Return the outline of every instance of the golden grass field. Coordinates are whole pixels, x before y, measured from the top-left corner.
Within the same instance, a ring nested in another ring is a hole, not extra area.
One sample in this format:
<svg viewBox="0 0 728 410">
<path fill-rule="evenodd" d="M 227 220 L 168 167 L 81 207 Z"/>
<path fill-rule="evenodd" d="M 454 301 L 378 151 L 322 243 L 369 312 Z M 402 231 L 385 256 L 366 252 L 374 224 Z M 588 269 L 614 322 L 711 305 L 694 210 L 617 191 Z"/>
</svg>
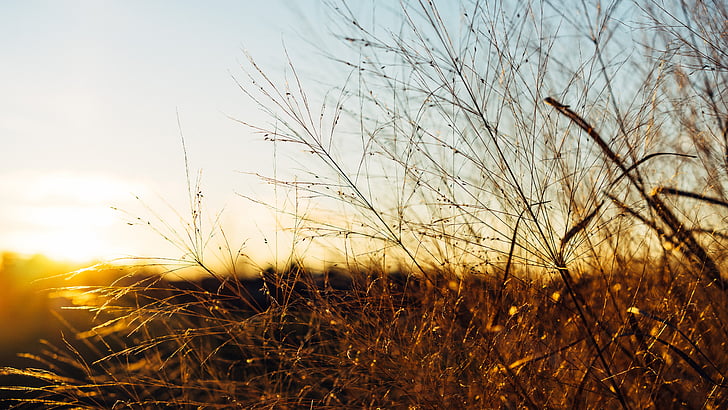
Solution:
<svg viewBox="0 0 728 410">
<path fill-rule="evenodd" d="M 232 278 L 169 282 L 142 270 L 112 286 L 68 290 L 60 296 L 66 305 L 90 308 L 61 312 L 62 320 L 47 318 L 48 336 L 61 329 L 66 336 L 36 350 L 35 356 L 15 363 L 35 363 L 34 367 L 6 372 L 35 389 L 6 392 L 5 396 L 24 399 L 26 408 L 37 402 L 49 407 L 111 408 L 123 405 L 133 408 L 180 407 L 229 408 L 349 408 L 454 407 L 458 408 L 579 407 L 597 403 L 610 408 L 620 404 L 606 377 L 607 370 L 632 408 L 722 408 L 727 400 L 722 373 L 728 363 L 725 344 L 726 292 L 705 285 L 690 275 L 626 266 L 607 275 L 587 272 L 572 284 L 576 301 L 559 281 L 509 279 L 504 283 L 479 277 L 449 278 L 441 272 L 430 272 L 442 279 L 436 285 L 405 275 L 375 271 L 311 273 L 295 267 L 279 272 L 267 270 L 262 278 L 242 280 Z M 602 368 L 590 343 L 577 305 L 586 312 L 589 328 L 610 368 Z"/>
<path fill-rule="evenodd" d="M 338 64 L 332 75 L 307 76 L 288 53 L 284 73 L 266 71 L 250 56 L 236 80 L 243 95 L 258 103 L 270 121 L 237 120 L 274 146 L 275 175 L 260 177 L 275 189 L 275 201 L 240 196 L 269 208 L 287 222 L 279 235 L 290 243 L 290 253 L 267 265 L 256 264 L 235 248 L 204 206 L 203 186 L 193 182 L 183 139 L 190 213 L 178 229 L 166 221 L 154 229 L 183 250 L 180 260 L 139 259 L 126 264 L 100 264 L 64 279 L 13 289 L 5 272 L 5 313 L 22 301 L 37 300 L 37 309 L 17 309 L 3 319 L 9 328 L 21 321 L 45 323 L 14 341 L 11 354 L 0 371 L 3 403 L 18 408 L 266 408 L 411 408 L 589 408 L 728 408 L 728 282 L 726 278 L 728 185 L 728 55 L 728 3 L 678 0 L 669 2 L 583 4 L 568 10 L 548 2 L 462 2 L 457 9 L 426 2 L 404 2 L 395 11 L 375 9 L 370 15 L 338 2 L 330 9 L 336 44 L 318 49 L 326 62 Z M 314 259 L 322 248 L 334 256 L 324 261 Z"/>
</svg>

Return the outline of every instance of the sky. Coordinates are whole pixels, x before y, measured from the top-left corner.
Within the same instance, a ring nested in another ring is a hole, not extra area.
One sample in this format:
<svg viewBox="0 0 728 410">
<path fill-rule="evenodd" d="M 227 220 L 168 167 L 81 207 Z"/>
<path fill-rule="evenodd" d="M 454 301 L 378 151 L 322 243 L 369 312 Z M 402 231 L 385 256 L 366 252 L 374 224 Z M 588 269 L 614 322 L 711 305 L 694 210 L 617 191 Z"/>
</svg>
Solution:
<svg viewBox="0 0 728 410">
<path fill-rule="evenodd" d="M 253 206 L 238 193 L 270 201 L 270 188 L 246 171 L 271 175 L 272 148 L 262 137 L 228 117 L 255 122 L 264 119 L 259 108 L 243 95 L 232 77 L 245 78 L 241 66 L 247 50 L 261 65 L 275 71 L 284 66 L 283 41 L 289 49 L 303 49 L 296 40 L 309 24 L 314 26 L 323 6 L 317 1 L 288 2 L 283 0 L 249 1 L 115 1 L 102 0 L 45 1 L 27 0 L 1 2 L 0 16 L 0 166 L 0 250 L 29 254 L 41 253 L 62 260 L 110 259 L 129 256 L 152 257 L 180 257 L 184 253 L 154 230 L 184 229 L 179 220 L 189 214 L 184 157 L 180 135 L 184 135 L 192 178 L 201 169 L 203 192 L 210 219 L 222 210 L 222 225 L 230 239 L 255 255 L 271 254 L 269 236 L 275 227 L 272 211 Z"/>
<path fill-rule="evenodd" d="M 287 54 L 315 87 L 303 87 L 308 91 L 327 91 L 326 82 L 337 84 L 341 72 L 328 71 L 325 54 L 344 59 L 329 36 L 351 22 L 329 20 L 330 12 L 321 0 L 214 1 L 166 0 L 21 0 L 0 2 L 0 154 L 0 251 L 45 255 L 58 260 L 78 261 L 135 257 L 179 258 L 185 254 L 185 224 L 190 218 L 185 157 L 181 135 L 184 139 L 192 183 L 200 172 L 207 227 L 217 217 L 232 250 L 242 246 L 244 253 L 263 263 L 282 256 L 288 246 L 284 240 L 278 241 L 282 217 L 271 209 L 252 203 L 246 196 L 276 208 L 285 200 L 253 173 L 272 176 L 283 168 L 301 167 L 302 148 L 287 150 L 285 159 L 264 136 L 230 118 L 268 125 L 270 118 L 239 89 L 235 79 L 250 86 L 243 68 L 249 54 L 269 74 L 280 80 L 287 69 Z M 349 2 L 354 14 L 364 21 L 392 3 L 373 0 Z M 376 27 L 398 27 L 398 22 L 376 14 Z M 462 17 L 457 7 L 440 8 L 455 23 Z"/>
</svg>

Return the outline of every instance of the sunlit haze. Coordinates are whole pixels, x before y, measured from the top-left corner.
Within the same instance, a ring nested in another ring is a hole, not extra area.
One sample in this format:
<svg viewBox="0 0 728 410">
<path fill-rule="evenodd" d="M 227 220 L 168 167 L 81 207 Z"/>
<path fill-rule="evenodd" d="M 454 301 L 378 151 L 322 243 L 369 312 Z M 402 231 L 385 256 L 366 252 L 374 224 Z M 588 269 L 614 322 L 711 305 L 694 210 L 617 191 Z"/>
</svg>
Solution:
<svg viewBox="0 0 728 410">
<path fill-rule="evenodd" d="M 270 251 L 267 236 L 273 228 L 269 211 L 255 208 L 237 193 L 265 198 L 269 188 L 245 172 L 269 173 L 272 161 L 271 148 L 257 135 L 227 116 L 256 121 L 261 111 L 241 93 L 232 77 L 244 75 L 238 67 L 248 51 L 260 62 L 275 69 L 283 67 L 283 43 L 295 45 L 295 30 L 302 30 L 322 7 L 316 2 L 267 1 L 263 2 L 218 1 L 211 7 L 193 1 L 72 1 L 15 1 L 0 5 L 0 48 L 2 55 L 0 91 L 0 158 L 0 250 L 29 254 L 41 253 L 53 258 L 78 261 L 133 256 L 180 257 L 183 253 L 154 230 L 161 230 L 159 220 L 176 228 L 189 208 L 180 130 L 185 137 L 193 180 L 202 169 L 202 187 L 211 220 L 224 208 L 222 223 L 237 247 L 244 241 L 248 252 L 261 254 Z"/>
</svg>

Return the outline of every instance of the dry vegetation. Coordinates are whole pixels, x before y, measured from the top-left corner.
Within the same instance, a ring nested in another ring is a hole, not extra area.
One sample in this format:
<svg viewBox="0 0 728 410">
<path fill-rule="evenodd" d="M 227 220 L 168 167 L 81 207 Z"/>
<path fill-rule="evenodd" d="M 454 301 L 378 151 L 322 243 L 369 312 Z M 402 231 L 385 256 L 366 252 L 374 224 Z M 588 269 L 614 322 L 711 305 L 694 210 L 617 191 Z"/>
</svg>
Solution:
<svg viewBox="0 0 728 410">
<path fill-rule="evenodd" d="M 95 327 L 74 330 L 75 336 L 37 356 L 38 368 L 2 370 L 38 387 L 5 389 L 18 407 L 151 408 L 168 406 L 210 408 L 728 408 L 728 284 L 725 278 L 725 209 L 728 204 L 728 116 L 724 89 L 728 63 L 728 7 L 724 2 L 684 1 L 673 2 L 578 4 L 566 12 L 547 2 L 464 2 L 459 9 L 439 8 L 426 1 L 406 3 L 392 15 L 367 14 L 337 3 L 331 8 L 341 47 L 332 46 L 330 59 L 345 69 L 344 81 L 319 101 L 312 97 L 292 62 L 280 83 L 251 60 L 240 88 L 271 114 L 271 125 L 249 124 L 278 147 L 302 148 L 312 156 L 305 175 L 290 180 L 276 175 L 266 180 L 294 194 L 296 207 L 277 210 L 294 216 L 294 250 L 287 268 L 261 270 L 259 277 L 248 279 L 206 264 L 199 189 L 190 189 L 191 216 L 187 260 L 204 271 L 204 279 L 181 281 L 141 266 L 110 285 L 67 289 L 74 315 L 87 314 Z M 333 244 L 342 250 L 339 267 L 317 272 L 304 268 L 295 247 L 305 242 Z"/>
</svg>

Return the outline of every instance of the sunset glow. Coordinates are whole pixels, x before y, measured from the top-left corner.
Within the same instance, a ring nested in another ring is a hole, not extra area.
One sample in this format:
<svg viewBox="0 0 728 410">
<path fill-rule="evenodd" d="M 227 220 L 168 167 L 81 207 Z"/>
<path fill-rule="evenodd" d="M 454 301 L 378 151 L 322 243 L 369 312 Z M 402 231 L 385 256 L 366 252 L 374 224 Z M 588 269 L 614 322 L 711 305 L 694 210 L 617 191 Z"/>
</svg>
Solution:
<svg viewBox="0 0 728 410">
<path fill-rule="evenodd" d="M 0 141 L 2 145 L 0 167 L 0 250 L 28 255 L 43 254 L 54 259 L 74 261 L 132 256 L 176 258 L 184 255 L 184 248 L 166 242 L 147 222 L 167 224 L 183 230 L 179 223 L 189 212 L 185 163 L 179 134 L 186 138 L 190 170 L 204 170 L 202 181 L 206 205 L 213 215 L 222 208 L 250 215 L 236 192 L 254 196 L 258 179 L 241 177 L 240 170 L 270 174 L 269 145 L 227 116 L 248 118 L 259 109 L 243 96 L 231 75 L 240 75 L 239 62 L 245 49 L 262 61 L 279 56 L 281 33 L 291 27 L 291 15 L 300 21 L 299 11 L 278 0 L 254 7 L 240 2 L 226 2 L 210 9 L 190 3 L 90 2 L 67 4 L 26 1 L 4 4 L 0 13 L 0 46 L 4 62 L 0 67 L 0 94 L 6 97 L 0 101 Z M 236 242 L 260 235 L 253 221 L 231 217 L 237 225 L 226 229 L 242 233 Z M 305 10 L 315 12 L 319 5 Z"/>
<path fill-rule="evenodd" d="M 0 222 L 5 229 L 0 234 L 0 247 L 5 250 L 26 254 L 40 253 L 55 259 L 81 262 L 95 259 L 112 257 L 119 254 L 118 244 L 109 236 L 124 225 L 119 213 L 110 206 L 121 203 L 129 203 L 135 192 L 140 194 L 144 191 L 142 186 L 109 177 L 66 173 L 46 174 L 37 173 L 17 175 L 4 178 L 2 190 L 15 200 L 11 205 L 3 204 Z"/>
</svg>

